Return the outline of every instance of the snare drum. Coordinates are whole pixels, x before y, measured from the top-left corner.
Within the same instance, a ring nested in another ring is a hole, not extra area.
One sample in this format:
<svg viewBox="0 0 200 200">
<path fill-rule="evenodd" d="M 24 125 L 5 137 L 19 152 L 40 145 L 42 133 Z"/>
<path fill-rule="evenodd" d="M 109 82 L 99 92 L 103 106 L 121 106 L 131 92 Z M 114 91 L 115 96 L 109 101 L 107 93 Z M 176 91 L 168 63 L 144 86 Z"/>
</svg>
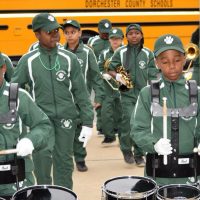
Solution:
<svg viewBox="0 0 200 200">
<path fill-rule="evenodd" d="M 157 188 L 157 186 L 156 182 L 151 179 L 145 177 L 133 176 L 123 176 L 121 177 L 116 177 L 112 179 L 107 180 L 102 187 L 102 200 L 123 200 L 130 199 L 128 200 L 141 199 L 146 199 L 150 200 L 154 199 Z"/>
<path fill-rule="evenodd" d="M 50 185 L 37 185 L 35 186 L 27 187 L 18 191 L 13 195 L 12 200 L 78 200 L 78 199 L 75 193 L 74 193 L 69 189 L 60 186 Z"/>
<path fill-rule="evenodd" d="M 200 198 L 200 190 L 197 188 L 193 186 L 184 184 L 171 184 L 173 185 L 168 185 L 160 187 L 157 191 L 157 195 L 156 196 L 158 200 L 169 200 L 173 199 L 180 200 L 186 199 L 195 200 L 199 200 Z"/>
</svg>

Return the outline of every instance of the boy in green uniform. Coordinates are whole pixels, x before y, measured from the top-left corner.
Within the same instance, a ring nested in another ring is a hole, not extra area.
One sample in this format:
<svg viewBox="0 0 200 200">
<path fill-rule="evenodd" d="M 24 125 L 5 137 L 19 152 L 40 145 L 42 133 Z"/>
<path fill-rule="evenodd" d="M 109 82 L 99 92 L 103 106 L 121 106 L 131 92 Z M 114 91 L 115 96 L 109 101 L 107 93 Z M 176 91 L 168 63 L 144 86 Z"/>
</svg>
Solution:
<svg viewBox="0 0 200 200">
<path fill-rule="evenodd" d="M 102 142 L 103 145 L 108 145 L 112 143 L 116 140 L 115 134 L 115 130 L 117 127 L 118 131 L 118 134 L 120 134 L 120 125 L 122 114 L 120 97 L 120 93 L 118 87 L 118 86 L 115 81 L 113 81 L 111 76 L 108 73 L 108 69 L 107 69 L 109 62 L 109 61 L 113 55 L 115 50 L 119 48 L 122 44 L 124 36 L 122 30 L 118 28 L 113 28 L 109 33 L 109 37 L 110 47 L 104 50 L 100 53 L 98 64 L 101 72 L 104 79 L 104 83 L 105 97 L 103 103 L 101 112 L 102 118 L 102 124 L 104 125 L 102 128 L 104 135 L 104 139 Z"/>
<path fill-rule="evenodd" d="M 98 25 L 98 29 L 99 35 L 89 38 L 88 42 L 88 46 L 92 48 L 95 54 L 97 61 L 99 60 L 99 56 L 102 51 L 106 49 L 110 46 L 109 39 L 109 32 L 112 28 L 112 24 L 111 23 L 108 19 L 103 19 L 99 21 Z M 103 135 L 102 128 L 104 126 L 102 123 L 101 111 L 101 107 L 99 107 L 96 109 L 97 117 L 97 121 L 96 125 L 97 127 L 98 135 Z"/>
<path fill-rule="evenodd" d="M 79 64 L 80 62 L 82 72 L 87 89 L 90 95 L 93 88 L 95 95 L 94 104 L 94 108 L 96 109 L 101 106 L 104 96 L 103 80 L 101 77 L 100 73 L 94 53 L 91 48 L 90 48 L 86 45 L 84 45 L 80 38 L 82 33 L 80 24 L 75 20 L 69 20 L 64 23 L 63 27 L 64 35 L 66 39 L 66 43 L 63 48 L 75 54 L 78 58 Z M 86 149 L 78 139 L 78 138 L 80 134 L 82 123 L 81 119 L 79 119 L 75 137 L 74 146 L 74 155 L 77 168 L 80 171 L 87 171 L 88 169 L 85 163 L 85 158 L 87 154 Z M 77 104 L 77 108 L 78 112 L 80 112 L 80 108 Z"/>
<path fill-rule="evenodd" d="M 126 30 L 126 35 L 128 42 L 128 44 L 121 47 L 115 51 L 113 56 L 109 65 L 109 74 L 113 76 L 117 81 L 123 84 L 127 84 L 122 80 L 122 75 L 116 72 L 119 66 L 123 66 L 129 74 L 133 87 L 127 91 L 121 91 L 121 99 L 122 111 L 123 115 L 122 120 L 120 140 L 120 147 L 124 157 L 125 162 L 129 164 L 136 163 L 137 166 L 144 166 L 143 152 L 137 146 L 130 138 L 130 123 L 131 115 L 138 97 L 139 92 L 143 87 L 147 85 L 149 80 L 156 78 L 157 71 L 155 67 L 154 58 L 153 54 L 147 47 L 143 47 L 144 39 L 142 29 L 139 24 L 130 24 Z M 134 146 L 134 157 L 132 150 Z"/>
<path fill-rule="evenodd" d="M 25 180 L 19 183 L 20 188 L 27 186 L 35 185 L 33 174 L 33 164 L 31 158 L 27 155 L 32 154 L 32 150 L 37 151 L 43 148 L 47 145 L 48 136 L 51 129 L 50 122 L 46 114 L 39 109 L 30 96 L 25 90 L 19 89 L 18 93 L 18 97 L 16 105 L 17 113 L 16 122 L 12 124 L 8 123 L 10 122 L 5 123 L 0 120 L 0 150 L 13 149 L 16 145 L 17 155 L 24 157 L 25 161 Z M 10 84 L 5 81 L 4 76 L 6 69 L 6 63 L 3 55 L 0 52 L 0 103 L 0 119 L 6 115 L 9 111 L 9 90 Z M 13 193 L 17 191 L 16 184 L 6 184 L 0 185 L 0 196 L 7 199 L 10 199 L 9 196 L 11 197 Z M 0 155 L 0 161 L 2 162 L 12 160 L 14 159 L 14 154 L 8 155 Z M 23 136 L 23 125 L 28 126 L 30 131 L 24 138 Z M 1 167 L 3 166 L 1 163 Z"/>
<path fill-rule="evenodd" d="M 79 138 L 85 145 L 90 138 L 92 133 L 93 119 L 93 110 L 81 71 L 80 65 L 77 58 L 74 54 L 59 47 L 57 44 L 60 38 L 59 30 L 60 26 L 54 16 L 48 13 L 40 13 L 34 17 L 32 22 L 33 30 L 39 42 L 39 47 L 23 56 L 15 69 L 12 81 L 20 83 L 22 87 L 26 84 L 29 85 L 31 94 L 39 107 L 47 114 L 51 121 L 53 129 L 53 132 L 49 138 L 49 144 L 48 148 L 41 152 L 34 155 L 34 163 L 36 167 L 35 172 L 38 184 L 52 184 L 51 173 L 52 159 L 53 161 L 53 178 L 54 184 L 70 188 L 72 188 L 73 156 L 73 146 L 78 114 L 76 108 L 77 103 L 80 109 L 79 115 L 82 121 L 82 129 Z"/>
<path fill-rule="evenodd" d="M 150 86 L 145 87 L 140 93 L 131 120 L 131 137 L 143 151 L 147 152 L 147 158 L 145 175 L 155 179 L 159 185 L 178 184 L 193 184 L 197 181 L 195 176 L 200 174 L 200 159 L 198 155 L 193 153 L 194 147 L 198 147 L 198 152 L 200 149 L 200 119 L 199 114 L 200 92 L 195 81 L 186 81 L 182 74 L 183 67 L 186 61 L 183 45 L 179 37 L 170 34 L 166 34 L 157 39 L 154 46 L 154 52 L 157 66 L 162 71 L 162 75 L 161 79 Z"/>
</svg>

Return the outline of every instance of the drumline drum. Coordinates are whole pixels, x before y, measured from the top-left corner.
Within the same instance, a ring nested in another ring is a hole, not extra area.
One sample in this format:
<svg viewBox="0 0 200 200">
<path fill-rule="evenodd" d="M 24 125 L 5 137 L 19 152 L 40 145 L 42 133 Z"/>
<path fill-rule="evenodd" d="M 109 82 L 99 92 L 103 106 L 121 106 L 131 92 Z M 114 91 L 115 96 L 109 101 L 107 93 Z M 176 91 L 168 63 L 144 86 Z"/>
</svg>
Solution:
<svg viewBox="0 0 200 200">
<path fill-rule="evenodd" d="M 127 200 L 127 199 L 131 200 L 138 199 L 142 199 L 153 200 L 155 196 L 157 188 L 157 185 L 155 181 L 149 178 L 136 176 L 119 176 L 121 177 L 117 177 L 107 180 L 102 187 L 102 200 Z"/>
<path fill-rule="evenodd" d="M 53 185 L 35 185 L 37 186 L 32 186 L 24 188 L 20 190 L 19 190 L 13 195 L 12 200 L 78 200 L 77 195 L 69 189 L 64 187 Z"/>
<path fill-rule="evenodd" d="M 185 199 L 194 200 L 199 200 L 200 198 L 200 190 L 197 188 L 193 186 L 184 184 L 170 184 L 172 185 L 167 185 L 160 187 L 157 191 L 156 196 L 158 200 L 181 200 Z"/>
</svg>

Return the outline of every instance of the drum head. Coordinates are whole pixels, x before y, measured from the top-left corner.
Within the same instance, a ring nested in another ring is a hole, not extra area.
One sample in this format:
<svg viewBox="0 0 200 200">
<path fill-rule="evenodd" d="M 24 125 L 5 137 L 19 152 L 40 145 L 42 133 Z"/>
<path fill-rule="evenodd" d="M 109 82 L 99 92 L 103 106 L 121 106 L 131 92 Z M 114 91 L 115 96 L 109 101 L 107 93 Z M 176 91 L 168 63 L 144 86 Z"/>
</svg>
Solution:
<svg viewBox="0 0 200 200">
<path fill-rule="evenodd" d="M 157 198 L 161 200 L 166 199 L 176 199 L 180 200 L 185 199 L 199 199 L 200 197 L 200 190 L 193 186 L 187 185 L 177 185 L 173 184 L 171 185 L 167 185 L 162 187 L 158 189 L 157 194 Z"/>
<path fill-rule="evenodd" d="M 156 182 L 148 178 L 143 177 L 129 176 L 124 176 L 122 177 L 117 177 L 109 180 L 105 182 L 104 187 L 103 185 L 103 190 L 106 194 L 116 198 L 127 199 L 138 199 L 145 198 L 152 194 L 156 192 L 157 187 Z"/>
<path fill-rule="evenodd" d="M 77 197 L 75 193 L 68 189 L 63 187 L 52 185 L 36 185 L 38 186 L 33 186 L 25 188 L 16 192 L 13 196 L 12 200 L 59 200 L 77 200 Z"/>
</svg>

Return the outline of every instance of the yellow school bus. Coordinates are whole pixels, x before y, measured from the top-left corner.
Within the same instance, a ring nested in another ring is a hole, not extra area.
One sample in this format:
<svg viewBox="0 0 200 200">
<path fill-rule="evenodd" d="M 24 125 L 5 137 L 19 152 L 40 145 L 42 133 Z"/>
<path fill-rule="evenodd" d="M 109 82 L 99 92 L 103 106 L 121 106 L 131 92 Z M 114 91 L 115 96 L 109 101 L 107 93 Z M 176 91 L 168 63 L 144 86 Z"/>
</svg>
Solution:
<svg viewBox="0 0 200 200">
<path fill-rule="evenodd" d="M 65 20 L 71 19 L 75 19 L 80 22 L 82 28 L 84 41 L 88 39 L 88 37 L 98 34 L 97 26 L 99 21 L 106 18 L 112 22 L 113 27 L 121 27 L 125 33 L 125 27 L 131 23 L 139 23 L 142 27 L 145 39 L 145 45 L 151 49 L 153 48 L 153 44 L 156 38 L 162 34 L 169 33 L 175 34 L 181 37 L 185 45 L 189 43 L 192 32 L 198 27 L 200 18 L 199 5 L 199 0 L 191 0 L 187 1 L 181 0 L 53 0 L 1 0 L 0 4 L 0 51 L 5 53 L 12 58 L 18 58 L 26 52 L 31 44 L 36 41 L 36 39 L 32 31 L 32 25 L 31 27 L 32 18 L 37 14 L 41 12 L 48 12 L 53 14 L 57 19 L 60 24 L 63 24 Z M 61 43 L 64 43 L 64 38 L 61 30 Z"/>
</svg>

